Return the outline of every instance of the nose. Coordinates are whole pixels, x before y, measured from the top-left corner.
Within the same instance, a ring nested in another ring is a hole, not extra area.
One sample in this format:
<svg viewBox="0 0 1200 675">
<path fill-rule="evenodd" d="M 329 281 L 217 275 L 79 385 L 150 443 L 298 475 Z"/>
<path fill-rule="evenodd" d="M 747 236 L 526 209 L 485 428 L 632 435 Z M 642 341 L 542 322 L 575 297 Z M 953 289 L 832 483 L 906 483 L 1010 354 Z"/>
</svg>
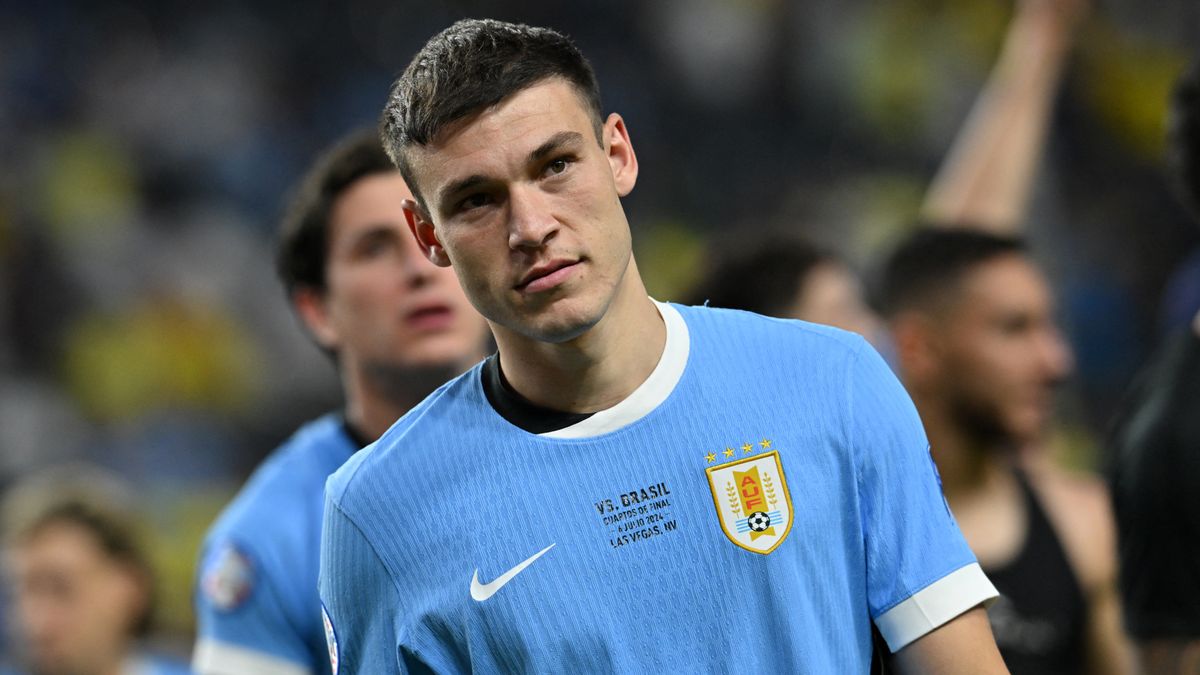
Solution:
<svg viewBox="0 0 1200 675">
<path fill-rule="evenodd" d="M 422 286 L 430 279 L 436 268 L 434 264 L 427 259 L 409 234 L 406 232 L 402 234 L 400 249 L 400 264 L 404 284 L 410 287 L 415 288 Z"/>
<path fill-rule="evenodd" d="M 1049 379 L 1057 381 L 1063 379 L 1072 371 L 1074 364 L 1074 357 L 1071 349 L 1056 326 L 1050 325 L 1039 332 L 1039 338 L 1034 346 L 1045 373 Z"/>
<path fill-rule="evenodd" d="M 509 222 L 508 242 L 511 250 L 534 249 L 543 247 L 554 235 L 558 228 L 557 220 L 552 216 L 546 196 L 533 186 L 518 185 L 512 188 L 508 197 L 508 212 Z"/>
</svg>

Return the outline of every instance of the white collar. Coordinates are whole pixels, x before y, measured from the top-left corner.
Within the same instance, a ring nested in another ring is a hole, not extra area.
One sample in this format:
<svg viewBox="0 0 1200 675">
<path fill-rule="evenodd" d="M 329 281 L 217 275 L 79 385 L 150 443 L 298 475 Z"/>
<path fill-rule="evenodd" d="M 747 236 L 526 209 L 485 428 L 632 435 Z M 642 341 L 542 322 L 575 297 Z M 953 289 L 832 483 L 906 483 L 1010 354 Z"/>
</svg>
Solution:
<svg viewBox="0 0 1200 675">
<path fill-rule="evenodd" d="M 639 420 L 659 406 L 671 393 L 681 378 L 686 366 L 690 349 L 690 339 L 687 324 L 677 310 L 668 304 L 652 300 L 664 322 L 666 330 L 666 338 L 663 352 L 657 365 L 647 379 L 627 397 L 612 407 L 595 413 L 582 421 L 562 429 L 540 434 L 543 438 L 570 439 L 591 437 L 614 431 Z"/>
</svg>

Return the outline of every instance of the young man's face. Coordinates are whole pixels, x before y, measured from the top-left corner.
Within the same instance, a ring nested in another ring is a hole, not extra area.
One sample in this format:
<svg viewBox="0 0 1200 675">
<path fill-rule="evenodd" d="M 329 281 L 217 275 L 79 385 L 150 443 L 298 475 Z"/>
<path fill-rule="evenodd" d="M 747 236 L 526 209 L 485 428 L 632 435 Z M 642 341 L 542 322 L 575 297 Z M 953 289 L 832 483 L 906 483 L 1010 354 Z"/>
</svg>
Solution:
<svg viewBox="0 0 1200 675">
<path fill-rule="evenodd" d="M 410 159 L 429 213 L 425 214 L 413 203 L 406 204 L 414 231 L 430 258 L 442 265 L 452 264 L 473 304 L 492 322 L 499 338 L 505 330 L 542 342 L 563 342 L 582 334 L 602 318 L 632 264 L 629 226 L 619 200 L 633 188 L 637 172 L 636 159 L 621 117 L 610 114 L 597 140 L 593 120 L 572 85 L 559 78 L 550 78 L 520 91 L 493 107 L 448 128 L 431 145 L 410 150 Z"/>
<path fill-rule="evenodd" d="M 424 258 L 408 231 L 401 203 L 412 195 L 398 171 L 369 175 L 351 184 L 337 199 L 329 215 L 330 230 L 326 267 L 326 289 L 315 299 L 320 311 L 308 321 L 322 344 L 337 351 L 342 367 L 375 369 L 383 371 L 463 365 L 480 357 L 486 329 L 484 321 L 471 307 L 452 272 L 433 265 Z"/>
<path fill-rule="evenodd" d="M 119 662 L 131 646 L 133 626 L 148 600 L 146 584 L 132 569 L 113 560 L 104 553 L 88 530 L 73 523 L 49 523 L 8 551 L 7 561 L 13 584 L 20 643 L 27 649 L 31 664 L 38 673 L 75 673 L 92 672 L 106 663 Z"/>
<path fill-rule="evenodd" d="M 1071 370 L 1072 357 L 1056 326 L 1049 287 L 1038 270 L 1023 256 L 1007 255 L 981 264 L 964 276 L 961 289 L 939 325 L 937 354 L 940 361 L 936 383 L 959 421 L 979 433 L 1021 441 L 1036 440 L 1052 415 L 1054 389 Z"/>
</svg>

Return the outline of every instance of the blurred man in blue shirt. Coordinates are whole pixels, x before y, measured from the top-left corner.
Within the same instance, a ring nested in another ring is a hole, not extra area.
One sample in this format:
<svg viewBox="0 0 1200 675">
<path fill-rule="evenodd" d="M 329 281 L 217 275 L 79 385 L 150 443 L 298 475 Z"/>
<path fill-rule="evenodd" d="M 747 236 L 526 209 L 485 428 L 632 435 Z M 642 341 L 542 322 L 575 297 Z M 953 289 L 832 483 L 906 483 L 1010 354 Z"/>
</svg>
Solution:
<svg viewBox="0 0 1200 675">
<path fill-rule="evenodd" d="M 342 380 L 346 407 L 306 424 L 268 458 L 214 524 L 204 542 L 195 594 L 199 631 L 192 665 L 200 675 L 297 675 L 328 672 L 329 662 L 316 589 L 323 486 L 328 476 L 433 389 L 483 357 L 486 335 L 485 323 L 467 301 L 452 271 L 436 267 L 423 257 L 409 233 L 401 204 L 412 195 L 371 131 L 349 137 L 317 162 L 296 194 L 283 225 L 277 265 L 293 307 L 319 346 L 333 357 Z"/>
</svg>

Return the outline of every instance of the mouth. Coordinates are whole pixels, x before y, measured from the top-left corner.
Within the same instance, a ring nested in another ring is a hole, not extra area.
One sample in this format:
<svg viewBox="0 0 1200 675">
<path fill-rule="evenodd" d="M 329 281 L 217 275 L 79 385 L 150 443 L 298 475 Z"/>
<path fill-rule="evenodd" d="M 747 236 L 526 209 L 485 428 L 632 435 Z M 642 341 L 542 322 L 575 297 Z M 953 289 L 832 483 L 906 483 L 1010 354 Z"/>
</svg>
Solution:
<svg viewBox="0 0 1200 675">
<path fill-rule="evenodd" d="M 449 326 L 454 321 L 454 313 L 450 306 L 438 303 L 429 303 L 417 307 L 405 315 L 404 322 L 411 328 L 419 332 L 440 330 Z"/>
<path fill-rule="evenodd" d="M 514 287 L 518 292 L 535 293 L 551 289 L 566 281 L 576 269 L 580 262 L 579 260 L 556 259 L 533 267 L 526 273 Z"/>
</svg>

